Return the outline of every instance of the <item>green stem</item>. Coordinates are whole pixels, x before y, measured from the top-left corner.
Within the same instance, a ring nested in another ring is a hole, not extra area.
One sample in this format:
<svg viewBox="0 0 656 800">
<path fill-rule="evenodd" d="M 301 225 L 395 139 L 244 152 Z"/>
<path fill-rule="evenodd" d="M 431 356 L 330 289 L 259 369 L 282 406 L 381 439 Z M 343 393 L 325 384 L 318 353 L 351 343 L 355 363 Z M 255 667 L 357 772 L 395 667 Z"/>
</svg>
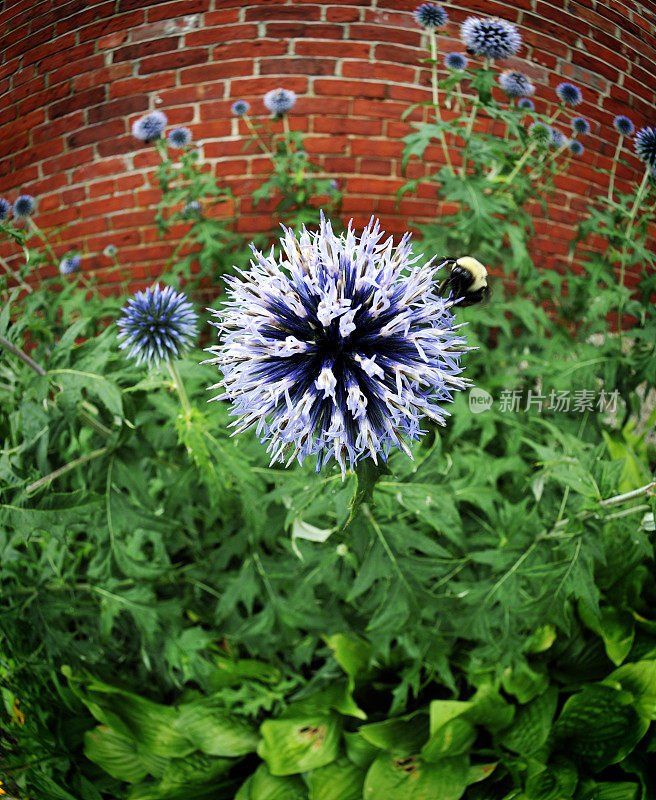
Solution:
<svg viewBox="0 0 656 800">
<path fill-rule="evenodd" d="M 42 376 L 46 375 L 46 371 L 25 353 L 2 335 L 0 335 L 0 345 L 16 356 L 39 375 Z"/>
<path fill-rule="evenodd" d="M 0 257 L 0 264 L 8 275 L 10 275 L 17 283 L 21 288 L 29 293 L 33 291 L 32 287 L 22 280 L 19 274 L 12 269 L 6 262 L 4 258 Z"/>
<path fill-rule="evenodd" d="M 528 147 L 523 155 L 515 166 L 511 173 L 507 176 L 505 182 L 510 183 L 516 176 L 522 168 L 531 154 L 535 149 L 537 145 L 534 141 Z"/>
<path fill-rule="evenodd" d="M 435 111 L 435 117 L 437 122 L 442 123 L 439 105 L 439 93 L 437 70 L 437 41 L 435 32 L 431 29 L 430 36 L 432 67 L 431 81 L 432 89 L 432 100 Z M 455 174 L 448 147 L 444 130 L 440 130 L 440 139 L 445 160 L 447 166 L 451 175 Z"/>
<path fill-rule="evenodd" d="M 252 136 L 252 140 L 257 144 L 264 153 L 273 159 L 273 154 L 269 148 L 265 144 L 261 136 L 246 113 L 242 116 Z"/>
<path fill-rule="evenodd" d="M 28 494 L 48 484 L 52 481 L 77 467 L 82 465 L 109 452 L 110 448 L 104 447 L 79 457 L 71 462 L 47 475 L 26 487 L 26 491 Z"/>
<path fill-rule="evenodd" d="M 53 266 L 58 267 L 59 261 L 48 239 L 39 226 L 37 226 L 31 216 L 28 220 L 29 225 L 34 233 L 41 239 L 48 254 L 52 260 Z"/>
<path fill-rule="evenodd" d="M 628 255 L 628 250 L 637 213 L 648 185 L 650 170 L 646 168 L 642 180 L 637 193 L 635 196 L 629 218 L 625 240 L 625 243 L 622 249 L 620 265 L 620 276 L 619 280 L 620 288 L 622 291 L 624 287 L 625 272 Z M 624 302 L 623 296 L 620 296 L 618 311 L 618 330 L 621 346 L 622 340 L 622 321 Z"/>
<path fill-rule="evenodd" d="M 547 125 L 551 125 L 560 115 L 564 109 L 562 105 L 557 108 L 557 109 L 553 116 L 548 119 L 546 123 Z"/>
<path fill-rule="evenodd" d="M 562 145 L 556 150 L 542 163 L 542 167 L 545 169 L 551 162 L 558 158 L 558 156 L 569 146 L 567 144 Z"/>
<path fill-rule="evenodd" d="M 609 202 L 613 202 L 613 193 L 615 176 L 619 155 L 621 151 L 624 137 L 623 134 L 620 134 L 617 146 L 615 152 L 611 169 L 608 193 L 608 198 Z"/>
<path fill-rule="evenodd" d="M 175 361 L 171 360 L 167 362 L 170 373 L 173 379 L 174 384 L 179 396 L 183 410 L 188 420 L 191 415 L 192 409 L 188 399 L 188 397 L 179 373 L 177 365 Z"/>
</svg>

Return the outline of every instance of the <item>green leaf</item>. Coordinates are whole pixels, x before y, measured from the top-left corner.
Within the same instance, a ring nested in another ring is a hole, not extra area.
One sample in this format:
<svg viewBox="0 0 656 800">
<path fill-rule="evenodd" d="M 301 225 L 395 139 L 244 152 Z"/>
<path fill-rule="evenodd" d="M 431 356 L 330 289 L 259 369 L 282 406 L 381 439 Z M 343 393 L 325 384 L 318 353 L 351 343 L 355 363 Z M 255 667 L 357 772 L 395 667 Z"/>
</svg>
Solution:
<svg viewBox="0 0 656 800">
<path fill-rule="evenodd" d="M 355 680 L 358 676 L 363 677 L 368 672 L 372 648 L 366 641 L 352 636 L 338 633 L 331 636 L 323 636 L 324 640 L 333 652 L 334 657 L 347 675 Z"/>
<path fill-rule="evenodd" d="M 114 778 L 131 783 L 137 783 L 145 778 L 148 773 L 138 754 L 135 741 L 121 735 L 107 726 L 99 726 L 84 734 L 84 755 Z"/>
<path fill-rule="evenodd" d="M 418 752 L 429 736 L 429 721 L 424 712 L 416 712 L 402 717 L 389 719 L 376 723 L 360 726 L 359 733 L 364 739 L 378 748 L 388 750 L 393 753 L 408 755 Z"/>
<path fill-rule="evenodd" d="M 579 615 L 584 624 L 602 638 L 609 659 L 617 666 L 627 657 L 632 648 L 635 635 L 635 623 L 631 613 L 621 609 L 606 607 L 600 608 L 600 617 L 593 614 L 585 603 L 579 602 L 578 607 Z"/>
<path fill-rule="evenodd" d="M 260 729 L 263 738 L 257 749 L 258 755 L 265 760 L 272 774 L 278 776 L 291 775 L 326 765 L 337 758 L 341 733 L 341 723 L 338 715 L 322 716 L 317 715 L 305 718 L 271 719 L 263 722 Z"/>
<path fill-rule="evenodd" d="M 292 547 L 297 556 L 301 559 L 304 558 L 297 547 L 296 540 L 300 539 L 315 542 L 325 542 L 335 530 L 335 528 L 323 529 L 313 526 L 299 518 L 296 518 L 293 523 L 291 541 L 292 539 Z"/>
<path fill-rule="evenodd" d="M 174 727 L 192 743 L 196 748 L 204 753 L 217 756 L 232 757 L 240 756 L 256 750 L 259 740 L 257 733 L 246 722 L 227 712 L 220 701 L 211 699 L 201 699 L 195 703 L 181 706 Z"/>
<path fill-rule="evenodd" d="M 541 672 L 533 669 L 524 661 L 518 661 L 513 666 L 506 669 L 502 676 L 502 685 L 504 690 L 508 693 L 516 696 L 520 703 L 527 703 L 545 691 L 549 684 L 549 678 L 545 671 Z"/>
<path fill-rule="evenodd" d="M 561 757 L 557 757 L 547 767 L 534 761 L 529 762 L 529 776 L 526 783 L 525 794 L 527 800 L 565 800 L 572 797 L 578 780 L 577 770 L 569 760 Z"/>
<path fill-rule="evenodd" d="M 630 693 L 633 698 L 633 705 L 640 716 L 652 720 L 656 720 L 656 660 L 646 660 L 633 663 L 624 664 L 610 674 L 602 683 L 613 686 L 618 685 L 623 690 Z"/>
<path fill-rule="evenodd" d="M 604 782 L 586 781 L 579 789 L 576 795 L 576 800 L 640 800 L 642 796 L 639 784 L 630 782 Z"/>
<path fill-rule="evenodd" d="M 311 770 L 306 778 L 309 788 L 309 800 L 361 800 L 366 770 L 355 765 L 343 757 L 323 767 Z"/>
<path fill-rule="evenodd" d="M 375 760 L 367 772 L 364 785 L 363 800 L 431 800 L 435 798 L 442 800 L 459 800 L 465 792 L 469 768 L 468 759 L 464 756 L 443 759 L 436 764 L 429 764 L 415 757 L 396 758 L 388 753 L 383 753 Z"/>
<path fill-rule="evenodd" d="M 503 733 L 500 740 L 501 744 L 508 749 L 522 755 L 531 755 L 538 751 L 546 742 L 550 732 L 558 698 L 558 690 L 554 687 L 550 687 L 546 692 L 528 704 L 520 708 L 511 727 Z"/>
<path fill-rule="evenodd" d="M 260 765 L 250 780 L 248 800 L 308 800 L 308 795 L 303 781 L 297 777 L 283 777 L 272 775 L 265 765 Z"/>
</svg>

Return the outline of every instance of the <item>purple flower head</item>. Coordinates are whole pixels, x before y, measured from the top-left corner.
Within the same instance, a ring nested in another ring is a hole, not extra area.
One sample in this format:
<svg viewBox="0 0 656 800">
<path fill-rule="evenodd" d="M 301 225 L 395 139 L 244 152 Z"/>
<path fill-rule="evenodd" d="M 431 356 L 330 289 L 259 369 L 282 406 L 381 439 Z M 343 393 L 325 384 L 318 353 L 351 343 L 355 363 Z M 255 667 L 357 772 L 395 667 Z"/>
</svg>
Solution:
<svg viewBox="0 0 656 800">
<path fill-rule="evenodd" d="M 574 156 L 579 156 L 583 153 L 585 149 L 583 145 L 580 141 L 576 140 L 571 140 L 568 145 L 569 149 Z"/>
<path fill-rule="evenodd" d="M 172 130 L 167 137 L 169 145 L 176 148 L 182 148 L 188 145 L 192 139 L 192 135 L 190 129 L 186 127 L 180 127 Z"/>
<path fill-rule="evenodd" d="M 59 272 L 63 275 L 68 275 L 79 270 L 81 258 L 80 255 L 74 254 L 76 255 L 67 256 L 62 259 L 59 265 Z"/>
<path fill-rule="evenodd" d="M 243 116 L 249 112 L 250 105 L 247 101 L 243 100 L 236 100 L 231 106 L 231 111 L 233 115 L 238 116 Z"/>
<path fill-rule="evenodd" d="M 451 311 L 454 301 L 438 297 L 435 277 L 441 265 L 433 261 L 418 267 L 407 232 L 395 249 L 391 237 L 385 241 L 378 222 L 373 219 L 358 237 L 350 225 L 346 234 L 337 237 L 322 213 L 319 231 L 308 232 L 304 227 L 297 240 L 292 230 L 284 228 L 282 259 L 253 250 L 255 258 L 239 278 L 228 278 L 228 301 L 216 315 L 221 342 L 209 349 L 224 378 L 212 388 L 225 390 L 216 399 L 230 399 L 238 433 L 254 426 L 275 462 L 317 456 L 317 470 L 333 457 L 343 472 L 363 458 L 386 460 L 390 448 L 397 447 L 410 454 L 408 442 L 420 438 L 423 417 L 443 425 L 447 413 L 440 404 L 452 401 L 454 391 L 465 388 L 460 360 L 467 341 L 457 332 Z"/>
<path fill-rule="evenodd" d="M 633 122 L 627 117 L 623 115 L 619 115 L 614 118 L 613 126 L 617 132 L 624 136 L 630 136 L 634 133 L 635 127 Z"/>
<path fill-rule="evenodd" d="M 637 132 L 634 140 L 636 153 L 640 159 L 652 172 L 656 167 L 656 129 L 649 127 L 644 127 Z"/>
<path fill-rule="evenodd" d="M 0 198 L 0 221 L 5 220 L 9 215 L 11 211 L 11 204 L 4 198 Z"/>
<path fill-rule="evenodd" d="M 434 29 L 441 27 L 447 23 L 448 19 L 447 12 L 441 6 L 427 2 L 418 6 L 413 13 L 415 20 L 425 28 Z"/>
<path fill-rule="evenodd" d="M 521 97 L 517 102 L 517 107 L 524 110 L 529 111 L 535 111 L 535 106 L 532 100 L 526 97 Z"/>
<path fill-rule="evenodd" d="M 26 195 L 20 195 L 15 202 L 13 208 L 13 215 L 19 219 L 28 217 L 33 213 L 36 207 L 36 200 L 30 195 L 24 194 Z"/>
<path fill-rule="evenodd" d="M 585 135 L 589 134 L 591 129 L 589 122 L 585 118 L 581 117 L 574 117 L 571 121 L 572 130 L 578 134 Z"/>
<path fill-rule="evenodd" d="M 156 110 L 142 117 L 135 121 L 132 127 L 132 133 L 134 137 L 146 143 L 149 143 L 157 139 L 162 135 L 167 123 L 167 117 L 163 112 Z"/>
<path fill-rule="evenodd" d="M 516 54 L 521 46 L 521 37 L 514 25 L 504 20 L 495 17 L 489 18 L 482 18 L 468 17 L 461 27 L 461 37 L 470 55 L 480 56 L 492 59 L 501 59 Z"/>
<path fill-rule="evenodd" d="M 556 148 L 559 148 L 568 145 L 569 141 L 565 134 L 559 130 L 555 128 L 551 128 L 550 133 L 550 145 Z"/>
<path fill-rule="evenodd" d="M 451 52 L 446 54 L 444 61 L 446 67 L 451 70 L 465 70 L 468 64 L 468 60 L 464 54 L 457 52 Z"/>
<path fill-rule="evenodd" d="M 498 80 L 500 86 L 507 95 L 511 98 L 525 97 L 534 94 L 535 90 L 535 86 L 530 81 L 526 75 L 520 72 L 510 70 L 506 70 L 499 75 Z"/>
<path fill-rule="evenodd" d="M 264 95 L 263 102 L 266 107 L 273 115 L 280 116 L 289 111 L 295 105 L 297 98 L 295 92 L 281 88 L 269 91 Z"/>
<path fill-rule="evenodd" d="M 120 348 L 127 349 L 128 358 L 136 358 L 138 364 L 145 362 L 156 367 L 162 361 L 167 361 L 178 358 L 190 347 L 197 333 L 196 327 L 197 317 L 192 305 L 183 293 L 176 293 L 170 285 L 162 288 L 158 285 L 136 293 L 122 310 L 124 316 L 118 320 Z"/>
<path fill-rule="evenodd" d="M 567 82 L 562 82 L 556 88 L 556 93 L 561 102 L 567 105 L 574 106 L 578 105 L 582 100 L 582 94 L 580 88 L 571 83 Z"/>
</svg>

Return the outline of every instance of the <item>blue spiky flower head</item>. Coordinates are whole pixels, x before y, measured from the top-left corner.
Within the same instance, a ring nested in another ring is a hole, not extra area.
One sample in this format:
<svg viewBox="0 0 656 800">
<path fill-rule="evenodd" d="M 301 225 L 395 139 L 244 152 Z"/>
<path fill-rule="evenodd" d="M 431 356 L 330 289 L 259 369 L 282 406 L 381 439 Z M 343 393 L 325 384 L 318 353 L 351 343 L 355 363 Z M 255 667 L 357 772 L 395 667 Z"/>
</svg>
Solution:
<svg viewBox="0 0 656 800">
<path fill-rule="evenodd" d="M 530 98 L 526 97 L 521 97 L 517 102 L 517 107 L 524 110 L 529 111 L 535 111 L 535 106 L 533 102 Z"/>
<path fill-rule="evenodd" d="M 451 52 L 446 54 L 444 61 L 446 67 L 451 70 L 465 70 L 468 64 L 468 60 L 464 54 L 457 52 Z"/>
<path fill-rule="evenodd" d="M 506 70 L 499 75 L 498 80 L 500 86 L 507 95 L 511 98 L 525 97 L 534 94 L 535 87 L 524 73 L 510 70 Z"/>
<path fill-rule="evenodd" d="M 182 148 L 188 145 L 192 139 L 192 135 L 190 129 L 186 127 L 179 127 L 172 130 L 169 134 L 167 138 L 169 145 L 176 148 Z"/>
<path fill-rule="evenodd" d="M 585 149 L 583 145 L 580 141 L 576 140 L 571 140 L 568 146 L 571 153 L 575 156 L 579 156 L 583 153 Z"/>
<path fill-rule="evenodd" d="M 81 258 L 79 254 L 75 254 L 64 257 L 59 264 L 59 272 L 63 275 L 69 275 L 79 270 Z"/>
<path fill-rule="evenodd" d="M 284 228 L 281 260 L 253 249 L 254 259 L 241 278 L 228 278 L 228 301 L 222 310 L 213 311 L 222 341 L 209 349 L 224 378 L 211 389 L 223 388 L 224 393 L 212 399 L 230 399 L 238 433 L 254 426 L 275 462 L 317 456 L 317 470 L 332 457 L 339 463 L 343 477 L 348 463 L 351 468 L 362 458 L 385 459 L 391 447 L 398 447 L 410 455 L 409 442 L 422 435 L 420 424 L 424 416 L 442 425 L 448 413 L 441 405 L 452 400 L 454 391 L 465 388 L 460 360 L 467 341 L 456 330 L 451 310 L 454 302 L 437 296 L 436 272 L 442 265 L 432 260 L 420 267 L 412 253 L 409 234 L 405 234 L 395 249 L 391 237 L 385 241 L 378 222 L 373 219 L 358 237 L 350 224 L 346 234 L 335 236 L 330 223 L 322 216 L 319 231 L 309 232 L 304 228 L 297 239 L 292 230 Z"/>
<path fill-rule="evenodd" d="M 231 106 L 231 111 L 233 115 L 238 116 L 242 116 L 248 113 L 250 105 L 247 101 L 243 100 L 236 100 Z"/>
<path fill-rule="evenodd" d="M 589 122 L 585 118 L 577 116 L 571 120 L 571 126 L 573 131 L 578 134 L 585 135 L 589 134 L 591 129 Z"/>
<path fill-rule="evenodd" d="M 425 28 L 434 29 L 441 27 L 447 23 L 448 19 L 447 12 L 441 6 L 427 2 L 420 5 L 414 10 L 413 14 L 416 21 Z"/>
<path fill-rule="evenodd" d="M 551 139 L 552 129 L 544 123 L 540 122 L 534 122 L 529 127 L 529 132 L 530 136 L 535 143 L 543 146 L 549 143 Z"/>
<path fill-rule="evenodd" d="M 4 198 L 0 198 L 0 221 L 6 219 L 9 215 L 11 211 L 11 204 Z"/>
<path fill-rule="evenodd" d="M 630 136 L 634 133 L 635 127 L 633 122 L 627 117 L 623 115 L 619 115 L 614 118 L 613 126 L 617 132 L 624 136 Z"/>
<path fill-rule="evenodd" d="M 124 316 L 118 320 L 120 348 L 127 349 L 127 357 L 136 358 L 138 364 L 145 362 L 155 367 L 162 361 L 169 361 L 180 357 L 191 345 L 197 333 L 196 327 L 197 317 L 192 305 L 183 293 L 176 293 L 171 286 L 160 287 L 157 283 L 155 286 L 136 293 L 122 310 Z"/>
<path fill-rule="evenodd" d="M 555 128 L 550 128 L 550 145 L 556 148 L 559 148 L 568 145 L 569 141 L 567 137 L 564 133 L 559 130 Z"/>
<path fill-rule="evenodd" d="M 492 59 L 501 59 L 516 54 L 521 46 L 521 37 L 514 25 L 497 17 L 487 18 L 468 17 L 461 27 L 461 37 L 469 53 L 476 56 L 481 56 Z"/>
<path fill-rule="evenodd" d="M 649 127 L 644 127 L 637 132 L 635 138 L 635 149 L 636 153 L 642 162 L 653 172 L 656 168 L 656 129 Z"/>
<path fill-rule="evenodd" d="M 23 195 L 20 195 L 15 202 L 13 208 L 13 215 L 19 219 L 28 217 L 33 213 L 36 207 L 36 202 L 33 196 L 27 194 Z"/>
<path fill-rule="evenodd" d="M 162 112 L 157 110 L 141 117 L 135 121 L 132 127 L 132 133 L 134 137 L 146 143 L 149 143 L 156 140 L 162 135 L 167 123 L 167 116 Z"/>
<path fill-rule="evenodd" d="M 273 115 L 280 116 L 289 111 L 295 105 L 297 98 L 295 92 L 281 88 L 269 91 L 264 95 L 263 102 L 266 107 Z"/>
<path fill-rule="evenodd" d="M 580 88 L 573 84 L 568 82 L 562 82 L 556 88 L 556 93 L 561 102 L 567 105 L 574 106 L 578 105 L 582 100 L 582 94 Z"/>
</svg>

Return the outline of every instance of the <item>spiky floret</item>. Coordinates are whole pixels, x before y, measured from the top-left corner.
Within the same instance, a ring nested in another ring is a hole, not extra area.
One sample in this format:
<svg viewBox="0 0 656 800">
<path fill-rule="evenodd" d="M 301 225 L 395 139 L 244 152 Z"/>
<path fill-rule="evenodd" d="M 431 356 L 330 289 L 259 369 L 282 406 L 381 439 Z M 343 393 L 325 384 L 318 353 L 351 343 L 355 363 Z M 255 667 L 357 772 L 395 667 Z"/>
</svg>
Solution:
<svg viewBox="0 0 656 800">
<path fill-rule="evenodd" d="M 506 70 L 499 75 L 498 80 L 500 86 L 510 98 L 526 97 L 535 93 L 535 87 L 530 81 L 526 75 L 520 72 L 510 70 Z"/>
<path fill-rule="evenodd" d="M 81 258 L 79 254 L 74 254 L 76 255 L 67 256 L 62 259 L 59 265 L 59 270 L 60 274 L 65 275 L 71 274 L 79 270 Z"/>
<path fill-rule="evenodd" d="M 441 264 L 432 260 L 423 266 L 416 266 L 421 257 L 413 257 L 408 233 L 395 248 L 391 237 L 382 242 L 383 233 L 374 218 L 358 237 L 350 225 L 347 233 L 337 237 L 322 214 L 320 229 L 314 233 L 303 229 L 298 240 L 291 229 L 285 229 L 280 262 L 255 250 L 250 269 L 241 271 L 241 278 L 228 278 L 228 301 L 222 310 L 215 311 L 221 342 L 208 350 L 215 356 L 207 362 L 218 366 L 224 378 L 210 388 L 225 390 L 213 400 L 230 399 L 238 433 L 254 426 L 275 462 L 317 456 L 317 469 L 334 457 L 343 472 L 363 458 L 386 459 L 391 446 L 411 454 L 409 443 L 423 433 L 419 424 L 424 416 L 442 425 L 447 414 L 441 404 L 453 400 L 453 392 L 465 388 L 460 360 L 467 341 L 455 327 L 451 309 L 455 302 L 438 297 L 435 276 Z"/>
<path fill-rule="evenodd" d="M 183 293 L 176 293 L 170 285 L 162 288 L 158 285 L 136 293 L 122 310 L 124 316 L 118 320 L 120 348 L 128 350 L 127 355 L 136 359 L 138 364 L 144 362 L 156 366 L 162 361 L 166 361 L 180 357 L 191 345 L 197 332 L 196 327 L 197 317 L 192 305 Z"/>
<path fill-rule="evenodd" d="M 36 202 L 33 196 L 25 194 L 26 195 L 20 195 L 15 202 L 13 208 L 13 215 L 17 218 L 26 218 L 33 214 L 36 208 Z"/>
<path fill-rule="evenodd" d="M 4 198 L 0 198 L 0 222 L 8 217 L 10 213 L 12 208 L 11 203 Z"/>
<path fill-rule="evenodd" d="M 134 137 L 146 143 L 154 141 L 162 135 L 167 123 L 167 116 L 162 112 L 157 110 L 141 117 L 133 123 L 132 129 L 132 133 Z"/>
<path fill-rule="evenodd" d="M 415 20 L 421 25 L 426 28 L 435 29 L 446 24 L 448 20 L 447 12 L 440 6 L 433 3 L 426 2 L 418 6 L 413 13 Z"/>
<path fill-rule="evenodd" d="M 568 82 L 562 82 L 556 88 L 556 93 L 560 101 L 566 105 L 575 106 L 579 104 L 582 100 L 582 94 L 580 88 L 573 84 Z"/>
<path fill-rule="evenodd" d="M 250 110 L 250 105 L 248 101 L 242 100 L 237 100 L 231 104 L 231 113 L 236 116 L 242 116 L 246 114 Z"/>
<path fill-rule="evenodd" d="M 550 133 L 550 145 L 556 148 L 567 146 L 569 142 L 569 140 L 565 134 L 561 131 L 555 128 L 551 128 Z"/>
<path fill-rule="evenodd" d="M 534 122 L 529 127 L 529 135 L 537 145 L 545 145 L 550 142 L 552 131 L 551 127 L 541 122 Z"/>
<path fill-rule="evenodd" d="M 521 37 L 514 25 L 497 17 L 485 18 L 468 17 L 461 27 L 461 38 L 470 54 L 493 59 L 500 59 L 516 54 L 521 46 Z"/>
<path fill-rule="evenodd" d="M 644 127 L 637 132 L 634 140 L 636 153 L 642 162 L 653 171 L 656 167 L 656 129 L 649 127 Z"/>
<path fill-rule="evenodd" d="M 589 122 L 585 118 L 577 116 L 571 120 L 571 126 L 573 131 L 578 134 L 585 135 L 589 134 L 591 129 Z"/>
<path fill-rule="evenodd" d="M 585 148 L 582 143 L 577 140 L 571 140 L 568 145 L 569 149 L 574 156 L 579 156 L 583 153 Z"/>
<path fill-rule="evenodd" d="M 289 111 L 295 105 L 297 98 L 296 94 L 291 90 L 287 90 L 283 88 L 279 88 L 270 91 L 265 94 L 263 100 L 264 105 L 269 111 L 277 116 L 280 116 Z"/>
<path fill-rule="evenodd" d="M 169 145 L 176 148 L 181 148 L 186 146 L 192 141 L 192 134 L 189 128 L 185 127 L 180 127 L 172 130 L 169 134 L 167 138 Z"/>
<path fill-rule="evenodd" d="M 634 133 L 635 127 L 633 122 L 627 117 L 623 115 L 617 115 L 614 119 L 613 125 L 616 131 L 622 135 L 626 136 L 630 136 Z"/>
<path fill-rule="evenodd" d="M 526 97 L 521 97 L 517 102 L 517 107 L 524 110 L 529 111 L 535 111 L 535 106 L 532 100 Z"/>
<path fill-rule="evenodd" d="M 444 59 L 444 63 L 447 68 L 451 70 L 465 70 L 468 64 L 468 60 L 464 54 L 457 52 L 450 52 L 445 55 Z"/>
</svg>

